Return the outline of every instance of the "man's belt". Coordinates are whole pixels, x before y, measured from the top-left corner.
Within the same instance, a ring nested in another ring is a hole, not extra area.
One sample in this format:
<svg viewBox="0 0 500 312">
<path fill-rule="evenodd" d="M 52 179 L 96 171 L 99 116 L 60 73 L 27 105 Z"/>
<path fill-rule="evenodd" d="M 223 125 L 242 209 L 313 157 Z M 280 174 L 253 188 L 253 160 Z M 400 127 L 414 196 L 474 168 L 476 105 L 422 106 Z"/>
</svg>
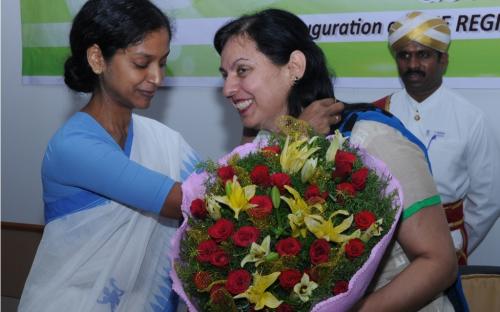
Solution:
<svg viewBox="0 0 500 312">
<path fill-rule="evenodd" d="M 468 238 L 467 233 L 465 228 L 463 208 L 463 201 L 462 199 L 451 203 L 443 204 L 444 209 L 446 216 L 449 228 L 451 232 L 458 231 L 462 237 L 462 248 L 457 250 L 456 251 L 459 266 L 460 265 L 467 265 L 467 252 Z"/>
</svg>

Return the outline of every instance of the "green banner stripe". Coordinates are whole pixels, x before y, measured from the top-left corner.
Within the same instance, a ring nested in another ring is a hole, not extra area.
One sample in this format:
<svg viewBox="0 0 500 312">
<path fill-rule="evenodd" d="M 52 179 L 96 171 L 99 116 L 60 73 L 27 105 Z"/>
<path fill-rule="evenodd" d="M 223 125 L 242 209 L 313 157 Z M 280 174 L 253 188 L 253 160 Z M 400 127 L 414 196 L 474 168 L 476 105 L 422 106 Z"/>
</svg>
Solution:
<svg viewBox="0 0 500 312">
<path fill-rule="evenodd" d="M 69 54 L 69 48 L 65 47 L 52 47 L 48 48 L 40 47 L 35 48 L 23 48 L 22 69 L 22 74 L 25 76 L 62 76 L 64 71 L 63 70 L 64 63 Z"/>
<path fill-rule="evenodd" d="M 449 63 L 446 75 L 448 77 L 464 77 L 468 76 L 473 77 L 500 77 L 500 63 L 499 59 L 500 51 L 500 39 L 485 39 L 483 40 L 455 40 L 451 42 L 449 53 Z"/>
<path fill-rule="evenodd" d="M 334 68 L 334 74 L 338 77 L 397 77 L 397 69 L 386 42 L 345 42 L 343 43 L 321 43 L 319 44 L 327 56 L 330 68 Z M 500 39 L 482 39 L 480 40 L 454 40 L 451 45 L 449 50 L 450 60 L 448 68 L 446 73 L 446 77 L 500 77 L 500 65 L 497 54 L 500 49 Z"/>
<path fill-rule="evenodd" d="M 321 43 L 320 45 L 327 55 L 330 68 L 334 69 L 335 76 L 340 77 L 397 77 L 396 65 L 385 42 L 346 42 L 344 43 Z M 500 49 L 500 39 L 485 39 L 483 40 L 454 40 L 450 49 L 450 62 L 446 75 L 448 77 L 500 77 L 500 63 L 496 54 Z M 181 58 L 172 56 L 167 63 L 168 75 L 179 77 L 196 77 L 219 76 L 219 58 L 212 46 L 204 45 L 183 46 L 174 52 Z M 31 48 L 25 47 L 23 51 L 23 75 L 62 75 L 64 61 L 68 54 L 68 48 L 60 47 L 53 48 L 43 47 L 35 47 Z"/>
<path fill-rule="evenodd" d="M 68 22 L 72 21 L 73 16 L 68 8 L 67 2 L 75 2 L 77 1 L 67 0 L 21 0 L 20 4 L 21 8 L 21 19 L 22 23 L 47 23 Z M 11 1 L 13 0 L 6 0 Z"/>
<path fill-rule="evenodd" d="M 167 60 L 167 75 L 172 76 L 187 76 L 191 77 L 214 76 L 219 76 L 219 57 L 215 50 L 210 46 L 203 45 L 201 46 L 183 46 L 181 50 L 177 52 L 182 54 L 182 57 L 177 59 L 171 58 Z M 23 59 L 22 74 L 25 76 L 59 76 L 63 75 L 63 65 L 69 54 L 69 48 L 65 47 L 25 47 L 23 50 Z"/>
</svg>

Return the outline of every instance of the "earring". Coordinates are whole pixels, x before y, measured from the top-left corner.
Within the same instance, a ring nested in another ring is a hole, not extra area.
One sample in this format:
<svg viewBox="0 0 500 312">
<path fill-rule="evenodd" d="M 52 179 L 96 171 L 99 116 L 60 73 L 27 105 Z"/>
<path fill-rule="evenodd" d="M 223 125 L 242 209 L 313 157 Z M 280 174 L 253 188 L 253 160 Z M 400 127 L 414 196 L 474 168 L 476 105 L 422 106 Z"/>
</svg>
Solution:
<svg viewBox="0 0 500 312">
<path fill-rule="evenodd" d="M 299 77 L 297 76 L 295 76 L 293 82 L 294 86 L 295 85 L 298 83 L 299 79 Z"/>
</svg>

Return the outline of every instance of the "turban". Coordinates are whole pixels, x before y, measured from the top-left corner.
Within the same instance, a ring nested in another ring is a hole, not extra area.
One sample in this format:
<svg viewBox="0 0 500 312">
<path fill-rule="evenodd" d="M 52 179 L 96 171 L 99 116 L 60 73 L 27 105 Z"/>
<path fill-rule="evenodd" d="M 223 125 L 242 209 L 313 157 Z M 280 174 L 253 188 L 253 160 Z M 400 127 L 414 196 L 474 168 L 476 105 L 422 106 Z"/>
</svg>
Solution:
<svg viewBox="0 0 500 312">
<path fill-rule="evenodd" d="M 398 21 L 394 22 L 389 29 L 389 44 L 393 50 L 397 50 L 406 45 L 411 41 L 413 41 L 441 52 L 446 52 L 450 42 L 450 30 L 446 22 L 440 18 L 428 15 L 421 12 L 411 12 Z"/>
</svg>

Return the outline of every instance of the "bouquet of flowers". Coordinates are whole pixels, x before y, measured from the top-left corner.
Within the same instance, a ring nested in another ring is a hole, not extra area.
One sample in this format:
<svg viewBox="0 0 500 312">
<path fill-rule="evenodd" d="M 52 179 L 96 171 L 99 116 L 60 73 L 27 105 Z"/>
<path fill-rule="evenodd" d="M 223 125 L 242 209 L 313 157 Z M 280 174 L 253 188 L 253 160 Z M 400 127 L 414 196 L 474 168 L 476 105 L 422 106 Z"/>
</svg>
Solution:
<svg viewBox="0 0 500 312">
<path fill-rule="evenodd" d="M 343 311 L 348 309 L 362 297 L 392 236 L 401 211 L 402 195 L 397 181 L 391 178 L 385 165 L 362 150 L 354 147 L 338 133 L 328 138 L 306 134 L 302 131 L 282 129 L 281 134 L 271 136 L 259 142 L 242 145 L 216 163 L 209 161 L 203 164 L 203 172 L 192 174 L 183 185 L 183 212 L 186 218 L 173 239 L 173 288 L 187 304 L 190 311 Z"/>
</svg>

